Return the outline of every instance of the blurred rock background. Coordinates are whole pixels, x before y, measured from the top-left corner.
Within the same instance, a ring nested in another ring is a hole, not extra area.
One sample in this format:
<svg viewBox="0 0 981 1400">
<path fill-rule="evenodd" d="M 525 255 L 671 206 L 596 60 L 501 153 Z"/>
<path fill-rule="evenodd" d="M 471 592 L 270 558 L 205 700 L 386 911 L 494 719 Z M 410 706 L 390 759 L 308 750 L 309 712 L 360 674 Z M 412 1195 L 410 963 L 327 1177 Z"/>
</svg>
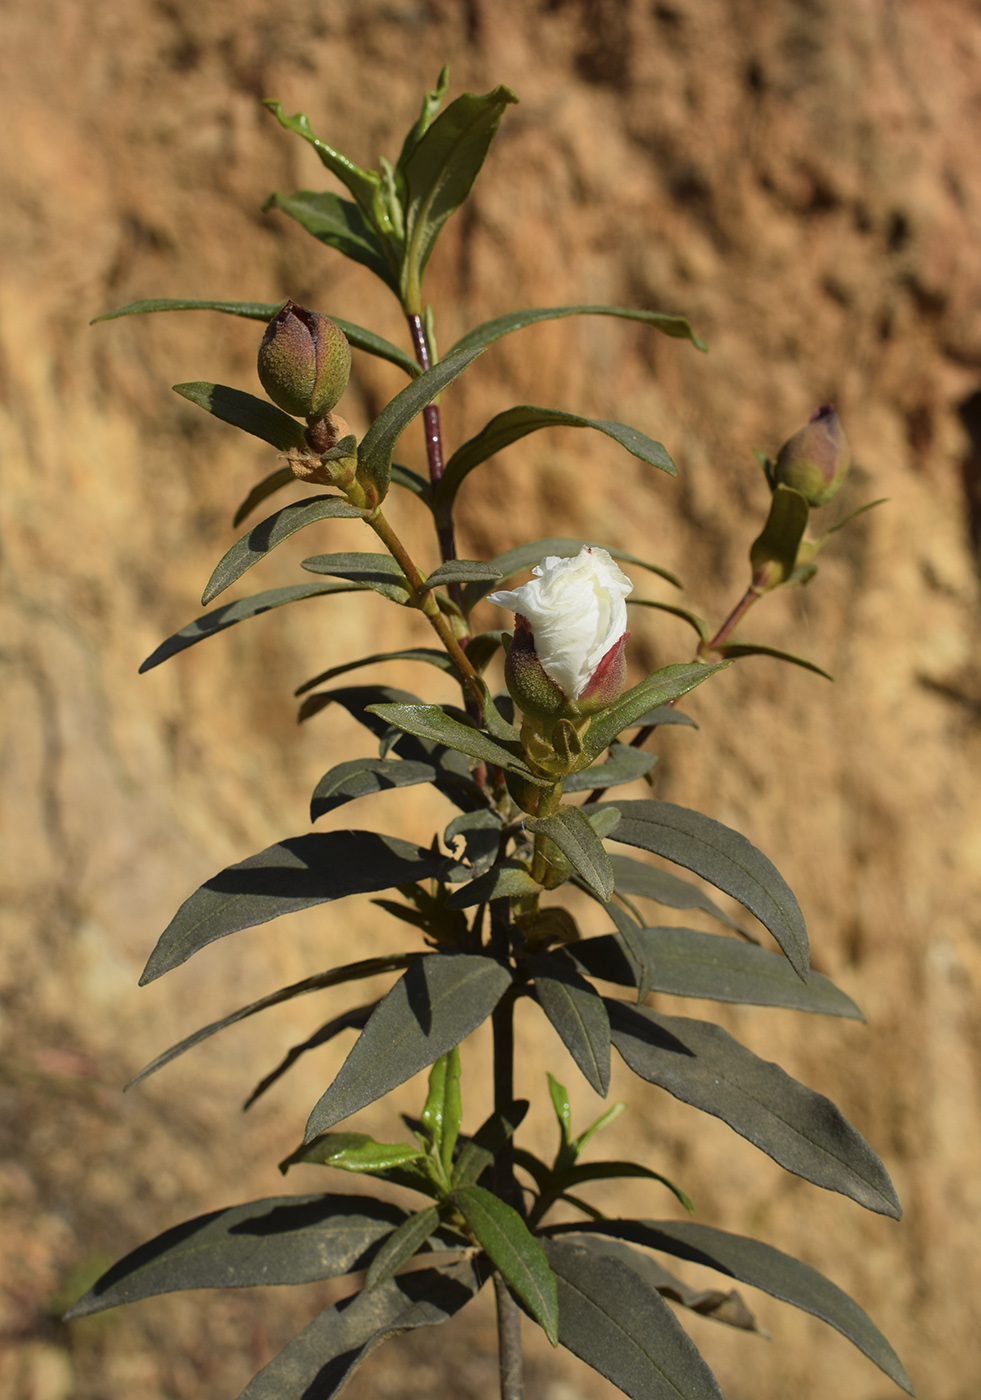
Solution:
<svg viewBox="0 0 981 1400">
<path fill-rule="evenodd" d="M 135 986 L 144 959 L 179 901 L 218 868 L 306 826 L 308 792 L 331 763 L 366 749 L 363 731 L 329 711 L 297 729 L 291 689 L 322 668 L 392 644 L 404 619 L 376 597 L 305 603 L 241 626 L 139 678 L 136 667 L 161 639 L 198 614 L 199 591 L 232 536 L 230 511 L 272 464 L 264 446 L 213 422 L 169 391 L 174 381 L 208 378 L 254 390 L 258 326 L 201 312 L 88 326 L 91 317 L 141 296 L 304 301 L 405 341 L 395 304 L 378 283 L 260 205 L 268 192 L 329 184 L 314 155 L 259 106 L 270 95 L 365 165 L 391 156 L 444 60 L 455 92 L 507 82 L 518 92 L 470 205 L 446 229 L 426 283 L 444 347 L 474 323 L 517 306 L 609 301 L 686 313 L 711 345 L 709 356 L 630 324 L 585 318 L 528 329 L 490 351 L 445 400 L 451 444 L 515 401 L 631 421 L 666 444 L 682 470 L 674 484 L 592 434 L 540 433 L 480 469 L 461 492 L 461 553 L 470 557 L 546 533 L 590 535 L 658 560 L 687 579 L 686 601 L 718 622 L 746 586 L 746 551 L 766 511 L 767 490 L 751 449 L 774 450 L 824 399 L 836 401 L 858 462 L 840 506 L 891 499 L 832 544 L 815 584 L 761 604 L 739 635 L 804 652 L 835 674 L 836 684 L 762 658 L 737 665 L 686 703 L 702 730 L 665 733 L 656 792 L 737 826 L 773 858 L 801 897 L 817 965 L 863 1005 L 869 1025 L 676 1003 L 666 1009 L 715 1016 L 754 1049 L 833 1098 L 884 1157 L 907 1211 L 899 1226 L 790 1177 L 726 1129 L 621 1074 L 613 1088 L 632 1105 L 609 1138 L 683 1182 L 704 1221 L 753 1233 L 828 1273 L 872 1314 L 929 1400 L 969 1400 L 977 1394 L 981 1117 L 978 1104 L 981 865 L 979 582 L 981 507 L 981 13 L 963 0 L 400 0 L 40 0 L 0 7 L 4 131 L 0 147 L 0 370 L 3 941 L 0 951 L 0 1395 L 6 1400 L 228 1400 L 338 1287 L 166 1298 L 66 1328 L 54 1316 L 106 1263 L 159 1229 L 201 1211 L 283 1189 L 275 1167 L 351 1041 L 316 1052 L 242 1120 L 238 1103 L 279 1056 L 347 1002 L 341 993 L 300 1001 L 216 1039 L 124 1098 L 119 1086 L 167 1043 L 242 1003 L 357 951 L 405 946 L 406 934 L 363 900 L 235 936 L 144 991 Z M 746 1289 L 771 1342 L 691 1322 L 729 1400 L 882 1400 L 898 1391 L 836 1333 Z M 493 1309 L 484 1298 L 447 1329 L 378 1351 L 351 1386 L 353 1398 L 495 1394 Z M 530 1394 L 554 1400 L 607 1396 L 613 1389 L 528 1329 Z M 532 1010 L 525 1015 L 518 1089 L 540 1099 L 547 1065 L 565 1076 L 584 1120 L 598 1105 Z M 323 821 L 417 835 L 446 821 L 439 800 L 394 792 Z M 306 553 L 357 546 L 343 521 L 280 548 L 237 593 L 297 580 Z M 637 610 L 632 621 L 635 672 L 690 655 L 683 623 Z M 359 354 L 343 411 L 360 431 L 400 383 L 399 372 Z M 673 1200 L 650 1189 L 595 1194 L 607 1208 L 669 1215 Z M 465 1053 L 473 1122 L 487 1112 L 486 1040 Z M 390 667 L 363 674 L 438 698 L 436 677 Z M 421 554 L 427 539 L 413 501 L 400 502 L 400 521 Z M 393 1107 L 362 1115 L 380 1134 L 399 1130 Z M 399 457 L 422 465 L 421 432 L 410 431 Z M 307 1167 L 285 1189 L 322 1190 L 324 1179 Z M 553 1132 L 542 1112 L 528 1130 L 544 1147 Z"/>
</svg>

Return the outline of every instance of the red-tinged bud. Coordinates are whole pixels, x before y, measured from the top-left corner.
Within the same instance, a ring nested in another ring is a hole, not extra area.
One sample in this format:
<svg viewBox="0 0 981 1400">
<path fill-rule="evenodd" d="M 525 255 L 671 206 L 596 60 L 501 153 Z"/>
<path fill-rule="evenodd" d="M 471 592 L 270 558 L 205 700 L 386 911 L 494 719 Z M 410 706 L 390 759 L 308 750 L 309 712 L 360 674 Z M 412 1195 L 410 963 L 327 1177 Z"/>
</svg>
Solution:
<svg viewBox="0 0 981 1400">
<path fill-rule="evenodd" d="M 345 336 L 331 319 L 289 301 L 267 326 L 258 354 L 258 374 L 263 387 L 275 403 L 286 412 L 313 422 L 330 412 L 346 389 L 351 367 L 351 351 Z"/>
<path fill-rule="evenodd" d="M 850 450 L 833 405 L 827 403 L 816 410 L 806 426 L 791 437 L 780 450 L 773 469 L 776 482 L 798 491 L 813 508 L 825 505 L 836 495 L 847 475 L 851 462 Z"/>
<path fill-rule="evenodd" d="M 554 719 L 567 708 L 568 698 L 565 692 L 546 672 L 536 650 L 534 636 L 527 618 L 518 612 L 515 616 L 515 631 L 505 659 L 505 681 L 511 697 L 522 712 L 540 719 Z"/>
<path fill-rule="evenodd" d="M 582 691 L 575 707 L 582 715 L 593 714 L 611 705 L 622 693 L 626 680 L 625 644 L 630 634 L 627 630 L 604 656 Z"/>
</svg>

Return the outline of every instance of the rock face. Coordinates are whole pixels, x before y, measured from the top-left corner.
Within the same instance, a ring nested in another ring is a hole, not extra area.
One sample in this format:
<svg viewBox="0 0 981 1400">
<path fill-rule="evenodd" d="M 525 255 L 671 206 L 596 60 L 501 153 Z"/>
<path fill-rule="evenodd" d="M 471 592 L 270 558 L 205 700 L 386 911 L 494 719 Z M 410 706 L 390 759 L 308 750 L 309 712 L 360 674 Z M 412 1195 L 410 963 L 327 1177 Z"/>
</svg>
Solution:
<svg viewBox="0 0 981 1400">
<path fill-rule="evenodd" d="M 657 793 L 735 825 L 774 859 L 798 894 L 811 927 L 815 961 L 865 1008 L 868 1027 L 747 1009 L 704 1012 L 837 1102 L 883 1156 L 908 1213 L 898 1226 L 791 1178 L 730 1133 L 623 1075 L 613 1090 L 631 1102 L 619 1142 L 684 1184 L 704 1221 L 754 1234 L 826 1271 L 873 1315 L 931 1400 L 968 1400 L 981 1366 L 973 1299 L 978 1294 L 981 830 L 981 671 L 977 658 L 981 524 L 981 167 L 976 140 L 981 19 L 968 0 L 760 0 L 550 0 L 213 4 L 46 0 L 3 16 L 0 271 L 0 447 L 3 463 L 2 1021 L 0 1188 L 4 1202 L 0 1393 L 44 1400 L 230 1396 L 334 1291 L 165 1299 L 65 1333 L 46 1310 L 123 1250 L 191 1213 L 281 1190 L 274 1167 L 350 1042 L 319 1052 L 240 1123 L 235 1106 L 282 1053 L 347 1003 L 325 995 L 222 1037 L 123 1099 L 117 1087 L 166 1044 L 253 997 L 359 950 L 404 947 L 404 934 L 365 902 L 238 936 L 143 992 L 135 985 L 143 960 L 179 901 L 217 868 L 307 826 L 306 800 L 319 775 L 365 740 L 329 711 L 297 730 L 290 690 L 318 670 L 394 643 L 398 621 L 378 598 L 306 603 L 237 628 L 140 678 L 135 668 L 162 638 L 196 615 L 199 590 L 232 538 L 230 510 L 272 466 L 269 453 L 169 393 L 173 381 L 209 378 L 255 391 L 256 325 L 202 313 L 87 326 L 91 317 L 141 296 L 294 299 L 406 341 L 394 304 L 378 283 L 260 205 L 268 193 L 329 184 L 311 151 L 280 131 L 258 102 L 273 95 L 357 160 L 390 154 L 444 60 L 456 91 L 509 83 L 518 93 L 468 211 L 449 224 L 427 281 L 443 345 L 476 322 L 517 306 L 610 301 L 687 314 L 711 345 L 707 357 L 634 324 L 584 318 L 526 330 L 494 349 L 445 397 L 446 434 L 456 444 L 512 402 L 536 403 L 633 423 L 666 444 L 682 471 L 673 484 L 592 434 L 540 433 L 481 468 L 462 490 L 461 555 L 475 557 L 545 533 L 586 535 L 656 559 L 686 578 L 685 601 L 718 623 L 742 591 L 768 494 L 751 449 L 774 451 L 820 402 L 835 401 L 856 458 L 842 506 L 890 499 L 830 546 L 816 582 L 762 603 L 739 635 L 804 653 L 835 673 L 836 684 L 763 658 L 742 661 L 690 700 L 701 729 L 665 735 Z M 774 1343 L 693 1323 L 729 1400 L 886 1396 L 889 1384 L 839 1337 L 767 1299 L 752 1300 Z M 479 1307 L 438 1339 L 381 1350 L 352 1385 L 352 1396 L 439 1394 L 450 1365 L 461 1396 L 494 1394 L 492 1313 Z M 691 654 L 684 623 L 647 611 L 631 623 L 634 672 Z M 242 593 L 293 581 L 311 550 L 359 547 L 340 520 L 277 551 Z M 410 791 L 334 821 L 417 835 L 447 818 Z M 531 1394 L 608 1395 L 595 1376 L 530 1339 Z M 341 410 L 359 432 L 401 381 L 392 368 L 359 356 Z M 546 1066 L 568 1077 L 584 1118 L 596 1105 L 528 1014 L 519 1087 L 539 1097 Z M 473 1117 L 483 1117 L 488 1085 L 481 1040 L 465 1061 Z M 391 668 L 364 675 L 439 697 L 437 679 Z M 647 1190 L 630 1195 L 630 1210 L 655 1216 L 672 1208 Z M 410 501 L 402 525 L 421 556 L 429 546 Z M 407 465 L 422 465 L 420 432 L 399 448 Z M 394 1116 L 377 1108 L 367 1125 L 391 1134 Z M 308 1167 L 287 1190 L 322 1189 Z"/>
</svg>

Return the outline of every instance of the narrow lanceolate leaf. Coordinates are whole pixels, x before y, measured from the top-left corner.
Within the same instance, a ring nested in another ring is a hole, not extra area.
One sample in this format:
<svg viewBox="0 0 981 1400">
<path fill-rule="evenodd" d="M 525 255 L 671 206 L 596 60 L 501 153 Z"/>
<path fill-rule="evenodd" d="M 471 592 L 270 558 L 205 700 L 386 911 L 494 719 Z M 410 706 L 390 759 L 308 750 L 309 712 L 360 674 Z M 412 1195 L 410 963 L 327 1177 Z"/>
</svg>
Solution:
<svg viewBox="0 0 981 1400">
<path fill-rule="evenodd" d="M 372 482 L 380 500 L 387 494 L 395 445 L 405 428 L 437 395 L 458 377 L 482 351 L 476 349 L 447 356 L 431 369 L 420 375 L 391 400 L 372 423 L 358 447 L 359 474 Z"/>
<path fill-rule="evenodd" d="M 512 981 L 508 971 L 493 959 L 485 956 L 432 954 L 417 962 L 381 1001 L 331 1086 L 317 1103 L 306 1125 L 305 1142 L 386 1094 L 457 1045 L 489 1016 Z"/>
<path fill-rule="evenodd" d="M 649 799 L 617 802 L 621 817 L 612 839 L 655 853 L 695 873 L 748 908 L 772 934 L 801 978 L 807 979 L 809 964 L 807 930 L 801 910 L 789 886 L 767 857 L 740 834 L 703 814 L 669 803 Z"/>
<path fill-rule="evenodd" d="M 294 696 L 298 697 L 320 685 L 338 676 L 369 665 L 398 660 L 411 660 L 425 663 L 444 671 L 451 672 L 455 670 L 452 662 L 445 651 L 440 649 L 420 647 L 382 653 L 376 653 L 353 661 L 329 668 L 310 679 L 294 691 Z"/>
<path fill-rule="evenodd" d="M 265 477 L 252 489 L 236 510 L 232 523 L 233 528 L 237 528 L 263 501 L 288 485 L 293 484 L 297 479 L 289 466 L 278 469 Z"/>
<path fill-rule="evenodd" d="M 761 1242 L 693 1222 L 661 1220 L 625 1221 L 612 1220 L 556 1227 L 558 1232 L 594 1233 L 610 1235 L 708 1267 L 761 1290 L 823 1320 L 843 1334 L 907 1393 L 914 1394 L 910 1380 L 892 1348 L 861 1308 L 850 1297 L 813 1268 Z"/>
<path fill-rule="evenodd" d="M 669 665 L 648 676 L 645 680 L 625 692 L 610 707 L 595 718 L 586 734 L 583 746 L 590 759 L 595 759 L 624 730 L 634 725 L 640 715 L 651 709 L 680 698 L 730 663 L 724 662 L 714 665 L 697 662 Z"/>
<path fill-rule="evenodd" d="M 779 659 L 817 674 L 830 681 L 834 679 L 832 675 L 814 662 L 778 648 L 765 645 L 764 644 L 741 643 L 725 643 L 720 646 L 713 648 L 713 652 L 726 658 L 731 659 L 759 655 Z"/>
<path fill-rule="evenodd" d="M 306 498 L 285 507 L 257 525 L 233 545 L 218 564 L 202 595 L 202 603 L 206 605 L 233 583 L 277 546 L 299 530 L 313 523 L 330 518 L 363 518 L 365 512 L 338 495 L 322 495 Z"/>
<path fill-rule="evenodd" d="M 435 781 L 437 771 L 431 765 L 403 760 L 361 758 L 344 762 L 335 766 L 319 781 L 312 796 L 310 813 L 312 822 L 349 801 L 387 789 L 417 785 Z"/>
<path fill-rule="evenodd" d="M 158 1056 L 128 1082 L 126 1089 L 131 1088 L 200 1043 L 230 1026 L 273 1006 L 279 1005 L 301 995 L 394 970 L 402 971 L 424 953 L 409 953 L 395 956 L 367 959 L 335 968 L 300 981 L 247 1005 L 200 1029 Z"/>
<path fill-rule="evenodd" d="M 529 959 L 529 967 L 534 977 L 535 996 L 550 1022 L 592 1088 L 604 1098 L 609 1090 L 610 1070 L 610 1030 L 609 1019 L 602 999 L 589 983 L 572 969 L 566 960 L 546 955 Z"/>
<path fill-rule="evenodd" d="M 613 1160 L 579 1164 L 553 1173 L 552 1188 L 564 1195 L 570 1190 L 588 1182 L 601 1180 L 638 1179 L 653 1181 L 665 1186 L 679 1201 L 690 1214 L 694 1214 L 694 1208 L 686 1193 L 668 1178 L 637 1163 Z"/>
<path fill-rule="evenodd" d="M 648 1008 L 607 1001 L 613 1043 L 632 1071 L 687 1103 L 721 1119 L 789 1171 L 827 1189 L 849 1196 L 867 1209 L 899 1219 L 902 1212 L 894 1188 L 879 1158 L 830 1100 L 794 1080 L 777 1065 L 758 1058 L 715 1024 L 656 1014 Z"/>
<path fill-rule="evenodd" d="M 398 281 L 387 261 L 383 247 L 355 203 L 343 199 L 335 193 L 300 190 L 291 195 L 274 192 L 264 201 L 263 210 L 278 209 L 292 218 L 317 240 L 370 270 L 398 294 Z"/>
<path fill-rule="evenodd" d="M 617 893 L 642 897 L 672 908 L 699 909 L 738 931 L 739 925 L 706 894 L 695 886 L 668 872 L 630 857 L 612 853 L 610 857 L 614 870 Z"/>
<path fill-rule="evenodd" d="M 536 566 L 547 556 L 570 558 L 578 555 L 584 545 L 603 548 L 615 559 L 632 564 L 651 572 L 680 588 L 680 580 L 669 571 L 657 565 L 611 546 L 602 544 L 594 540 L 577 539 L 566 537 L 547 537 L 518 546 L 488 561 L 499 571 L 500 578 L 505 581 L 525 570 Z M 466 607 L 470 609 L 492 589 L 490 581 L 475 581 L 463 587 Z"/>
<path fill-rule="evenodd" d="M 648 972 L 650 990 L 674 995 L 764 1006 L 785 1007 L 806 1012 L 865 1020 L 858 1006 L 823 975 L 812 971 L 806 983 L 799 979 L 785 958 L 757 946 L 747 945 L 730 938 L 685 928 L 659 927 L 633 930 L 633 943 L 641 949 Z M 619 982 L 622 974 L 628 976 L 625 985 L 636 985 L 636 979 L 612 937 L 583 940 L 565 950 L 588 974 Z"/>
<path fill-rule="evenodd" d="M 531 876 L 526 867 L 515 859 L 507 859 L 494 865 L 484 873 L 466 883 L 447 899 L 447 907 L 451 909 L 465 909 L 500 898 L 516 898 L 541 892 L 541 887 Z"/>
<path fill-rule="evenodd" d="M 331 147 L 314 133 L 305 114 L 300 113 L 287 117 L 279 100 L 267 99 L 262 103 L 276 118 L 283 128 L 299 136 L 312 146 L 321 162 L 328 170 L 344 183 L 356 201 L 366 220 L 370 221 L 377 208 L 377 197 L 382 179 L 377 172 L 365 170 L 347 157 Z"/>
<path fill-rule="evenodd" d="M 350 1172 L 383 1175 L 391 1169 L 416 1162 L 424 1155 L 418 1144 L 400 1143 L 380 1143 L 365 1134 L 351 1133 L 325 1133 L 310 1143 L 302 1146 L 279 1164 L 284 1175 L 290 1166 L 301 1164 L 316 1164 Z"/>
<path fill-rule="evenodd" d="M 474 1297 L 484 1280 L 479 1270 L 467 1261 L 437 1269 L 422 1270 L 390 1279 L 373 1290 L 359 1292 L 321 1313 L 251 1381 L 237 1400 L 329 1400 L 341 1392 L 359 1366 L 376 1347 L 408 1330 L 444 1323 Z"/>
<path fill-rule="evenodd" d="M 173 385 L 174 391 L 218 418 L 259 438 L 282 451 L 292 448 L 305 449 L 302 424 L 271 403 L 230 387 L 201 381 Z"/>
<path fill-rule="evenodd" d="M 497 581 L 500 577 L 500 573 L 494 566 L 483 561 L 465 560 L 450 560 L 438 567 L 426 579 L 423 587 L 425 592 L 435 587 L 451 583 L 461 583 L 476 580 Z"/>
<path fill-rule="evenodd" d="M 606 763 L 563 777 L 563 793 L 606 788 L 630 782 L 648 773 L 658 762 L 658 755 L 628 746 L 614 743 L 610 749 L 609 757 Z"/>
<path fill-rule="evenodd" d="M 240 622 L 291 602 L 324 595 L 360 591 L 362 585 L 337 582 L 325 583 L 308 583 L 269 590 L 219 607 L 188 624 L 158 646 L 139 668 L 140 674 L 152 669 L 166 660 L 202 640 Z"/>
<path fill-rule="evenodd" d="M 707 347 L 694 333 L 690 324 L 684 317 L 637 309 L 599 304 L 585 304 L 540 308 L 527 308 L 511 312 L 479 325 L 459 339 L 451 349 L 455 350 L 474 347 L 484 348 L 511 332 L 542 321 L 560 319 L 577 315 L 600 315 L 642 322 L 651 326 L 666 335 L 691 341 L 697 349 L 704 351 Z"/>
<path fill-rule="evenodd" d="M 518 755 L 481 732 L 447 715 L 437 705 L 381 704 L 368 707 L 369 712 L 412 735 L 447 746 L 478 760 L 518 773 L 527 778 L 533 778 L 530 768 Z"/>
<path fill-rule="evenodd" d="M 431 508 L 432 493 L 430 483 L 418 473 L 400 464 L 393 462 L 391 469 L 391 483 L 409 491 L 426 505 Z"/>
<path fill-rule="evenodd" d="M 314 573 L 334 575 L 362 585 L 393 601 L 403 604 L 408 602 L 410 594 L 405 576 L 400 566 L 391 555 L 371 552 L 349 552 L 312 556 L 302 561 L 302 568 Z"/>
<path fill-rule="evenodd" d="M 725 1400 L 707 1365 L 658 1291 L 622 1261 L 589 1249 L 584 1243 L 550 1239 L 545 1242 L 545 1252 L 558 1283 L 559 1339 L 563 1345 L 613 1383 L 632 1400 Z"/>
<path fill-rule="evenodd" d="M 380 1240 L 405 1221 L 408 1213 L 397 1206 L 365 1196 L 330 1194 L 272 1197 L 202 1215 L 170 1229 L 132 1252 L 108 1270 L 70 1311 L 69 1319 L 84 1317 L 118 1305 L 169 1292 L 209 1287 L 238 1287 L 302 1283 L 343 1275 L 365 1265 Z"/>
<path fill-rule="evenodd" d="M 371 1291 L 387 1280 L 410 1258 L 416 1254 L 438 1227 L 440 1218 L 437 1206 L 430 1206 L 411 1216 L 395 1229 L 385 1241 L 375 1256 L 365 1278 L 365 1289 Z"/>
<path fill-rule="evenodd" d="M 519 439 L 537 430 L 557 426 L 593 429 L 611 438 L 637 458 L 674 476 L 678 472 L 665 447 L 636 429 L 615 421 L 590 419 L 568 412 L 525 405 L 520 405 L 494 416 L 477 435 L 463 444 L 447 462 L 445 472 L 435 492 L 434 506 L 437 511 L 449 512 L 462 482 L 473 469 Z"/>
<path fill-rule="evenodd" d="M 466 93 L 454 100 L 421 134 L 400 169 L 405 191 L 405 245 L 401 292 L 405 310 L 418 312 L 423 273 L 442 227 L 467 196 L 482 165 L 506 107 L 519 99 L 503 84 L 485 95 Z"/>
<path fill-rule="evenodd" d="M 280 916 L 352 894 L 376 891 L 436 876 L 445 859 L 430 851 L 392 837 L 366 831 L 341 831 L 301 836 L 274 845 L 218 873 L 195 892 L 181 906 L 156 945 L 140 980 L 142 986 L 177 966 L 205 946 L 232 933 L 268 922 Z"/>
<path fill-rule="evenodd" d="M 666 612 L 688 623 L 697 634 L 702 642 L 708 643 L 710 639 L 710 632 L 707 624 L 700 616 L 689 609 L 679 605 L 667 603 L 656 600 L 632 597 L 627 600 L 628 605 L 646 607 Z"/>
<path fill-rule="evenodd" d="M 517 1211 L 490 1192 L 476 1185 L 455 1188 L 449 1198 L 463 1216 L 470 1230 L 516 1296 L 543 1329 L 554 1347 L 559 1343 L 556 1281 L 541 1243 L 533 1236 Z"/>
<path fill-rule="evenodd" d="M 599 838 L 581 808 L 564 805 L 552 816 L 526 822 L 527 828 L 534 833 L 544 835 L 554 843 L 594 893 L 604 903 L 611 899 L 614 891 L 614 874 L 609 858 Z"/>
</svg>

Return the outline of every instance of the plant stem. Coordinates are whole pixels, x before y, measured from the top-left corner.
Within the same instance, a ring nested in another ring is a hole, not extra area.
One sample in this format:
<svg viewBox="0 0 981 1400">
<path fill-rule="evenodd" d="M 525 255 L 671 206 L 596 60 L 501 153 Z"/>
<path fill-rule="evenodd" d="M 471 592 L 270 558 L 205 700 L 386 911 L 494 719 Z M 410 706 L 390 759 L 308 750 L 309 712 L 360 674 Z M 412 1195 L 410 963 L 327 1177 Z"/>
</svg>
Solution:
<svg viewBox="0 0 981 1400">
<path fill-rule="evenodd" d="M 757 587 L 754 581 L 727 617 L 711 640 L 699 647 L 698 654 L 700 658 L 722 644 L 737 625 L 751 606 L 762 596 L 762 590 Z"/>
<path fill-rule="evenodd" d="M 523 1400 L 523 1364 L 520 1335 L 520 1312 L 501 1275 L 495 1271 L 494 1278 L 498 1332 L 500 1389 L 501 1400 Z"/>
<path fill-rule="evenodd" d="M 520 1312 L 503 1279 L 496 1272 L 494 1278 L 497 1309 L 500 1387 L 501 1400 L 523 1400 L 523 1362 L 520 1337 Z M 492 1014 L 494 1069 L 494 1105 L 496 1113 L 502 1113 L 514 1100 L 513 1068 L 514 1058 L 514 995 L 508 992 Z M 497 1196 L 523 1214 L 523 1202 L 514 1173 L 513 1143 L 510 1137 L 494 1158 L 494 1189 Z M 500 957 L 507 955 L 510 917 L 509 900 L 496 900 L 491 902 L 491 930 L 490 949 Z"/>
<path fill-rule="evenodd" d="M 440 412 L 437 403 L 431 403 L 423 409 L 423 416 L 430 481 L 434 490 L 442 478 L 444 471 L 444 464 Z M 421 316 L 411 313 L 407 318 L 417 361 L 424 371 L 431 367 L 429 349 Z M 452 517 L 435 520 L 441 555 L 443 562 L 457 558 Z M 459 607 L 462 597 L 460 584 L 449 586 L 450 595 Z"/>
</svg>

